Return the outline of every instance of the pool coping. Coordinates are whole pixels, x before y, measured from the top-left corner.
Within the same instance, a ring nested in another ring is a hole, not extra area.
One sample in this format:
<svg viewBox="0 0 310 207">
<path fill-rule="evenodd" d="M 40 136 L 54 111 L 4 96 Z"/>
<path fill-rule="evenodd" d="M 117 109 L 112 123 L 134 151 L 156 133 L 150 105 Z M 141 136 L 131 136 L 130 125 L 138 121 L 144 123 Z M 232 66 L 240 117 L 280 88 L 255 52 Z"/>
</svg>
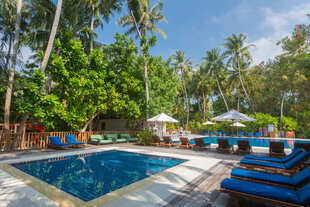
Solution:
<svg viewBox="0 0 310 207">
<path fill-rule="evenodd" d="M 152 151 L 150 150 L 132 149 L 120 147 L 107 147 L 109 148 L 93 149 L 84 149 L 75 151 L 56 153 L 52 155 L 47 155 L 10 160 L 2 161 L 0 163 L 0 168 L 6 173 L 12 176 L 12 179 L 17 179 L 26 185 L 31 187 L 32 190 L 41 193 L 42 200 L 50 199 L 62 206 L 100 206 L 104 205 L 111 206 L 144 206 L 148 203 L 151 206 L 161 202 L 181 188 L 186 184 L 200 175 L 200 174 L 220 161 L 219 159 L 211 158 L 207 158 L 195 156 Z M 53 158 L 61 156 L 67 156 L 88 153 L 92 153 L 105 151 L 110 150 L 118 150 L 157 156 L 164 156 L 189 160 L 178 165 L 156 174 L 104 195 L 90 201 L 86 202 L 53 186 L 48 184 L 43 181 L 28 174 L 10 165 L 11 163 L 15 163 L 27 161 L 39 160 Z M 171 188 L 165 192 L 165 189 L 160 187 L 163 183 Z M 31 197 L 31 190 L 29 188 L 26 193 L 27 197 Z M 155 198 L 149 198 L 148 194 L 153 193 Z M 175 178 L 183 178 L 176 183 L 171 182 L 178 179 Z M 136 199 L 137 196 L 141 198 L 140 201 Z M 143 197 L 150 199 L 150 201 L 143 199 Z M 172 178 L 174 176 L 170 183 L 168 178 Z M 181 175 L 186 171 L 187 175 Z M 195 165 L 196 171 L 192 169 Z M 161 184 L 158 188 L 157 184 Z M 202 166 L 197 167 L 198 164 Z"/>
</svg>

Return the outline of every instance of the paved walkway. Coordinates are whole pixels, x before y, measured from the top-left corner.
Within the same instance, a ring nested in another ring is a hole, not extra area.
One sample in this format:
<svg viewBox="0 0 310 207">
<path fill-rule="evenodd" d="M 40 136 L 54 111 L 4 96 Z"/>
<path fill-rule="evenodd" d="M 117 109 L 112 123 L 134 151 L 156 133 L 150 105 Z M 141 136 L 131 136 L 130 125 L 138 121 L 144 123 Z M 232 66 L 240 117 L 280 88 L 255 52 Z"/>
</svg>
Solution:
<svg viewBox="0 0 310 207">
<path fill-rule="evenodd" d="M 113 146 L 117 146 L 125 148 L 137 149 L 170 153 L 181 155 L 186 155 L 220 159 L 220 162 L 198 176 L 193 180 L 184 186 L 177 192 L 170 196 L 160 203 L 157 204 L 157 207 L 162 206 L 172 207 L 173 206 L 179 207 L 204 206 L 210 207 L 233 206 L 231 198 L 227 194 L 220 193 L 219 189 L 221 181 L 225 178 L 230 176 L 232 168 L 237 167 L 240 160 L 243 156 L 232 154 L 227 154 L 217 153 L 214 146 L 210 150 L 202 151 L 198 151 L 173 148 L 150 147 L 140 146 L 132 144 L 117 144 L 115 145 L 110 145 L 100 146 L 88 145 L 85 149 L 90 149 L 105 148 Z M 13 188 L 6 189 L 1 187 L 4 183 L 0 183 L 0 206 L 23 206 L 26 202 L 30 206 L 43 206 L 44 201 L 28 200 L 30 199 L 21 192 L 14 191 L 14 185 L 21 185 L 21 183 L 12 183 Z M 60 152 L 59 150 L 47 149 L 43 149 L 41 150 L 34 150 L 18 152 L 0 153 L 0 163 L 7 160 L 24 159 L 38 155 L 43 156 L 53 155 Z M 246 200 L 240 202 L 241 206 L 272 206 Z M 255 148 L 254 151 L 256 155 L 267 155 L 269 149 L 263 148 Z M 69 153 L 77 150 L 71 149 L 69 150 L 62 150 L 61 152 Z"/>
</svg>

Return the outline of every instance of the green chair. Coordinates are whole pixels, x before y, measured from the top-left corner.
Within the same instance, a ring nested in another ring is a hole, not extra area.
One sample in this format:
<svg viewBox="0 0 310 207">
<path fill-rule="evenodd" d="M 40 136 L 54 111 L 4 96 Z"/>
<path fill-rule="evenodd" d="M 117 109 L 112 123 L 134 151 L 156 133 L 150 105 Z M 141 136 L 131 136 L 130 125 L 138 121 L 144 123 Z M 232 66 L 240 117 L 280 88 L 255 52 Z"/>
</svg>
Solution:
<svg viewBox="0 0 310 207">
<path fill-rule="evenodd" d="M 126 139 L 128 143 L 129 142 L 137 142 L 138 140 L 138 138 L 130 137 L 132 136 L 128 133 L 121 133 L 120 136 L 120 138 Z"/>
<path fill-rule="evenodd" d="M 117 140 L 117 134 L 106 134 L 106 139 L 108 140 L 112 140 L 113 143 L 116 143 L 117 142 L 116 138 Z"/>
<path fill-rule="evenodd" d="M 91 135 L 90 138 L 89 143 L 91 144 L 95 144 L 99 145 L 104 144 L 111 144 L 115 143 L 112 141 L 114 140 L 104 139 L 104 135 L 97 134 L 99 135 Z"/>
</svg>

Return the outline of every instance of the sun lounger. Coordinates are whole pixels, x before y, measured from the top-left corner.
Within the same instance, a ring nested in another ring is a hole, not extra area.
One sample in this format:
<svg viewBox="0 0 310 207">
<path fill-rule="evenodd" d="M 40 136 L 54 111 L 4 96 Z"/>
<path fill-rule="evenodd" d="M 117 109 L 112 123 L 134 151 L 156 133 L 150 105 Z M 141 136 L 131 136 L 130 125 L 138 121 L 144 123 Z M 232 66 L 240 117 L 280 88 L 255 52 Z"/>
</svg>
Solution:
<svg viewBox="0 0 310 207">
<path fill-rule="evenodd" d="M 104 135 L 98 134 L 96 135 L 92 135 L 91 134 L 90 139 L 88 143 L 93 144 L 101 145 L 106 144 L 112 144 L 114 143 L 113 139 L 105 139 Z"/>
<path fill-rule="evenodd" d="M 238 136 L 241 137 L 245 136 L 244 135 L 244 132 L 239 132 Z"/>
<path fill-rule="evenodd" d="M 223 132 L 222 136 L 223 135 L 224 136 L 228 136 L 228 133 L 227 132 Z"/>
<path fill-rule="evenodd" d="M 310 204 L 310 183 L 306 184 L 305 186 L 298 190 L 294 190 L 286 188 L 279 187 L 250 182 L 249 181 L 239 180 L 231 178 L 225 178 L 221 184 L 220 192 L 228 193 L 234 200 L 234 206 L 239 206 L 239 200 L 244 198 L 249 199 L 258 200 L 280 206 L 293 206 L 291 207 L 304 206 Z"/>
<path fill-rule="evenodd" d="M 208 135 L 208 131 L 205 131 L 201 134 L 204 135 Z"/>
<path fill-rule="evenodd" d="M 229 152 L 229 151 L 232 147 L 233 146 L 229 144 L 228 139 L 217 139 L 218 145 L 218 147 L 216 148 L 218 152 L 220 151 Z"/>
<path fill-rule="evenodd" d="M 161 145 L 162 142 L 159 137 L 160 136 L 154 135 L 153 134 L 152 139 L 153 141 L 149 144 L 152 146 L 157 146 L 157 147 Z"/>
<path fill-rule="evenodd" d="M 85 147 L 86 145 L 86 143 L 82 142 L 77 142 L 75 136 L 73 135 L 66 135 L 65 137 L 68 144 L 70 144 L 74 147 L 76 148 L 81 147 Z"/>
<path fill-rule="evenodd" d="M 201 150 L 209 148 L 210 150 L 211 144 L 212 143 L 205 143 L 203 138 L 194 138 L 195 144 L 193 147 L 195 149 Z"/>
<path fill-rule="evenodd" d="M 222 132 L 220 131 L 218 131 L 216 135 L 217 136 L 221 136 Z"/>
<path fill-rule="evenodd" d="M 294 145 L 294 149 L 301 148 L 309 152 L 310 152 L 310 143 L 308 142 L 309 143 L 301 142 L 295 142 Z"/>
<path fill-rule="evenodd" d="M 293 176 L 288 176 L 276 174 L 262 172 L 245 170 L 246 169 L 233 169 L 231 173 L 231 178 L 246 180 L 251 182 L 255 182 L 270 185 L 294 189 L 297 189 L 301 187 L 310 181 L 310 166 L 309 166 Z"/>
<path fill-rule="evenodd" d="M 180 139 L 181 143 L 178 144 L 179 148 L 183 148 L 190 149 L 188 148 L 192 147 L 192 145 L 187 137 L 180 137 Z"/>
<path fill-rule="evenodd" d="M 161 144 L 161 146 L 165 146 L 170 147 L 178 143 L 181 143 L 178 141 L 173 141 L 170 136 L 164 136 L 163 138 L 164 140 Z"/>
<path fill-rule="evenodd" d="M 59 137 L 57 136 L 53 136 L 49 137 L 50 142 L 49 145 L 54 148 L 59 149 L 64 149 L 68 148 L 72 146 L 71 144 L 63 143 L 61 141 Z"/>
<path fill-rule="evenodd" d="M 268 170 L 275 171 L 281 173 L 290 173 L 290 174 L 294 173 L 299 170 L 300 170 L 300 168 L 304 167 L 303 162 L 307 160 L 310 156 L 310 152 L 303 151 L 295 157 L 289 161 L 285 163 L 278 163 L 259 161 L 255 160 L 243 159 L 240 161 L 240 165 L 245 167 L 249 170 L 259 169 L 264 170 Z"/>
<path fill-rule="evenodd" d="M 269 155 L 272 156 L 284 156 L 286 155 L 284 151 L 284 142 L 280 142 L 270 141 Z"/>
<path fill-rule="evenodd" d="M 233 132 L 233 136 L 237 136 L 237 133 L 235 132 Z"/>
<path fill-rule="evenodd" d="M 297 148 L 297 149 L 293 151 L 293 152 L 286 156 L 282 158 L 265 157 L 256 156 L 250 155 L 245 155 L 244 158 L 246 159 L 257 160 L 269 162 L 281 163 L 285 163 L 289 161 L 295 157 L 302 152 L 303 152 L 303 150 L 299 148 Z"/>
<path fill-rule="evenodd" d="M 211 131 L 209 132 L 209 136 L 214 135 L 214 133 L 215 132 Z"/>
<path fill-rule="evenodd" d="M 261 133 L 260 132 L 256 132 L 255 135 L 255 137 L 261 137 Z"/>
<path fill-rule="evenodd" d="M 249 132 L 248 135 L 248 137 L 253 137 L 253 132 Z"/>
<path fill-rule="evenodd" d="M 132 136 L 128 133 L 121 133 L 120 136 L 121 139 L 126 139 L 128 143 L 129 142 L 137 142 L 138 140 L 138 138 L 134 137 L 130 137 Z"/>
<path fill-rule="evenodd" d="M 239 153 L 251 153 L 252 151 L 252 146 L 250 146 L 250 144 L 248 140 L 237 140 L 238 148 L 236 151 Z"/>
</svg>

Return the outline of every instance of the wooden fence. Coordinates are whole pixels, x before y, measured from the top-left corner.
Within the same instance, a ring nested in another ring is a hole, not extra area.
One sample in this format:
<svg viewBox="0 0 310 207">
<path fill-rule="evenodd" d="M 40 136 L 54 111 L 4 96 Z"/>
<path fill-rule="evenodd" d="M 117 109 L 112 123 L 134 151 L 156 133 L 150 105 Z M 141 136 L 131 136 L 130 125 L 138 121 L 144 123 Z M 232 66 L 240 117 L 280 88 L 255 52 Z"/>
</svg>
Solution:
<svg viewBox="0 0 310 207">
<path fill-rule="evenodd" d="M 56 136 L 60 137 L 61 141 L 65 143 L 66 143 L 65 135 L 75 135 L 77 141 L 80 142 L 87 142 L 91 134 L 101 134 L 105 135 L 106 133 L 107 132 L 102 131 L 82 132 L 43 132 L 45 133 L 37 132 L 27 132 L 20 135 L 16 133 L 11 133 L 11 143 L 9 149 L 6 149 L 5 145 L 7 140 L 5 137 L 4 131 L 0 131 L 0 152 L 5 151 L 17 151 L 34 149 L 38 149 L 47 148 L 49 145 L 49 139 L 48 137 L 52 136 Z M 114 133 L 118 134 L 123 133 L 129 133 L 133 136 L 135 136 L 137 132 L 121 131 L 109 131 L 108 133 Z"/>
</svg>

